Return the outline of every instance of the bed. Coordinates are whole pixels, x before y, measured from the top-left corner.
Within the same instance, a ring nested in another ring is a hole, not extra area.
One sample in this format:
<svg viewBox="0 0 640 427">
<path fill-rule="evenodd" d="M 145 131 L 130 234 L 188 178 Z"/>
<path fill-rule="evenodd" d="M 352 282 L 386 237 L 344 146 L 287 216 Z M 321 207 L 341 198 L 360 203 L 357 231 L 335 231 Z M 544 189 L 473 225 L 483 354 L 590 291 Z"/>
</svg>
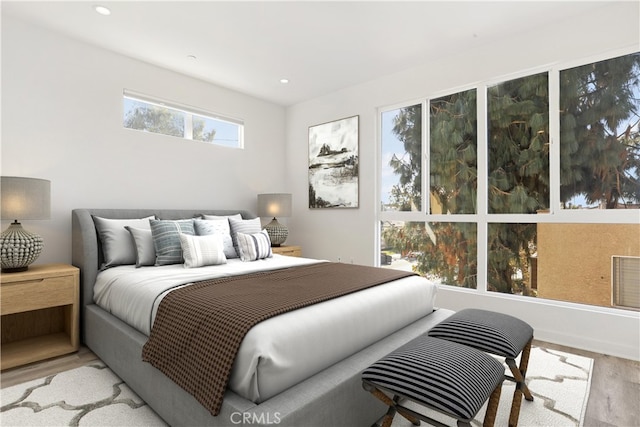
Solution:
<svg viewBox="0 0 640 427">
<path fill-rule="evenodd" d="M 237 362 L 218 414 L 214 416 L 191 395 L 160 371 L 142 360 L 142 349 L 147 341 L 153 319 L 146 325 L 128 317 L 104 301 L 105 290 L 105 283 L 117 283 L 121 278 L 138 275 L 145 269 L 163 277 L 180 269 L 172 266 L 136 268 L 132 265 L 101 270 L 104 256 L 93 216 L 111 219 L 137 219 L 152 216 L 170 221 L 206 215 L 227 216 L 239 213 L 243 219 L 256 218 L 251 212 L 240 210 L 75 209 L 72 213 L 72 263 L 80 269 L 81 293 L 81 336 L 84 343 L 118 375 L 170 425 L 194 425 L 231 426 L 235 425 L 332 426 L 371 425 L 386 409 L 362 389 L 360 375 L 364 368 L 411 339 L 422 333 L 453 313 L 449 310 L 430 308 L 424 314 L 419 311 L 424 309 L 399 300 L 395 302 L 386 294 L 375 295 L 374 289 L 392 285 L 382 285 L 359 292 L 358 299 L 368 291 L 367 300 L 383 298 L 386 302 L 374 313 L 365 309 L 346 315 L 360 320 L 356 323 L 371 325 L 341 337 L 335 332 L 329 333 L 337 351 L 317 361 L 308 355 L 321 353 L 312 345 L 323 346 L 323 341 L 307 336 L 307 342 L 297 346 L 306 350 L 270 357 L 242 352 L 246 342 L 248 347 L 260 347 L 260 340 L 254 332 L 262 323 L 250 331 L 242 345 Z M 274 255 L 262 264 L 231 260 L 223 267 L 235 274 L 242 269 L 260 268 L 275 269 L 296 265 L 311 265 L 320 261 Z M 294 315 L 302 315 L 293 323 L 304 325 L 317 325 L 321 334 L 327 326 L 314 320 L 327 311 L 334 313 L 334 306 L 323 306 L 325 302 L 296 311 Z M 246 375 L 255 360 L 270 359 L 285 360 L 271 373 L 272 377 L 284 379 L 281 384 L 271 385 L 267 379 L 270 368 L 265 370 L 265 380 L 260 379 L 263 371 Z M 195 282 L 208 272 L 204 269 L 181 269 L 191 275 L 184 283 Z M 347 307 L 362 305 L 344 302 L 350 295 L 332 300 Z M 297 337 L 284 334 L 280 339 L 293 341 L 304 339 L 304 334 Z M 436 288 L 429 285 L 431 291 L 423 298 L 432 300 Z M 268 321 L 292 323 L 278 316 Z M 282 348 L 296 349 L 296 345 L 278 345 Z M 418 281 L 425 280 L 414 276 L 408 280 Z M 151 313 L 157 313 L 156 303 L 151 308 Z M 154 283 L 164 280 L 154 278 Z M 136 307 L 131 313 L 141 311 Z M 94 288 L 99 291 L 94 297 Z"/>
</svg>

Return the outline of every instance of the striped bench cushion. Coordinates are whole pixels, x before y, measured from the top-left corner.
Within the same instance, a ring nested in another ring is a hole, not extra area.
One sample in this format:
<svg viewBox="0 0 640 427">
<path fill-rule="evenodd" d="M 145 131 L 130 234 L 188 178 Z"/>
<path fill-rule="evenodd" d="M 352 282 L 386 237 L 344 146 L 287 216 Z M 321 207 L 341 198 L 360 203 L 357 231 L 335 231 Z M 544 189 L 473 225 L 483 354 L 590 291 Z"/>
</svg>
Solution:
<svg viewBox="0 0 640 427">
<path fill-rule="evenodd" d="M 504 378 L 504 366 L 494 358 L 486 354 L 468 347 L 444 340 L 430 337 L 425 334 L 413 340 L 376 362 L 363 372 L 362 379 L 371 383 L 379 388 L 462 420 L 472 420 L 493 391 Z"/>
<path fill-rule="evenodd" d="M 533 328 L 525 322 L 512 316 L 485 310 L 475 309 L 464 309 L 452 315 L 437 325 L 428 332 L 429 336 L 435 337 L 462 344 L 493 354 L 505 357 L 516 358 L 533 336 Z"/>
</svg>

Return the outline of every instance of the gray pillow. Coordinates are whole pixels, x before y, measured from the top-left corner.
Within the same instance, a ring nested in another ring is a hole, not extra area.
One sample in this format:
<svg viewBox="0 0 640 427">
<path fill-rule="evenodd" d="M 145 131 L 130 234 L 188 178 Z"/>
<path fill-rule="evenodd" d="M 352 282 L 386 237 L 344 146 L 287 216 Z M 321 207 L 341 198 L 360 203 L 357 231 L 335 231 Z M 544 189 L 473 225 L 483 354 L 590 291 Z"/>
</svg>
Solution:
<svg viewBox="0 0 640 427">
<path fill-rule="evenodd" d="M 183 257 L 179 235 L 181 233 L 189 235 L 195 235 L 193 219 L 175 220 L 159 220 L 151 219 L 150 223 L 156 256 L 156 260 L 155 265 L 165 265 L 183 263 Z"/>
<path fill-rule="evenodd" d="M 222 239 L 225 258 L 234 258 L 238 257 L 232 241 L 229 222 L 227 218 L 212 220 L 195 219 L 194 223 L 196 235 L 202 236 L 211 235 L 219 235 Z"/>
<path fill-rule="evenodd" d="M 136 262 L 135 264 L 137 268 L 143 266 L 155 266 L 156 256 L 151 229 L 143 229 L 127 226 L 125 227 L 129 232 L 134 240 L 136 251 Z"/>
<path fill-rule="evenodd" d="M 136 263 L 136 252 L 134 242 L 130 234 L 124 227 L 129 226 L 149 229 L 150 225 L 148 220 L 155 219 L 155 215 L 139 219 L 111 219 L 93 216 L 94 223 L 98 232 L 102 247 L 104 263 L 102 264 L 101 269 L 105 269 L 117 265 L 127 265 Z"/>
<path fill-rule="evenodd" d="M 262 227 L 261 226 L 260 218 L 255 218 L 246 220 L 230 217 L 229 221 L 231 229 L 231 234 L 234 247 L 238 255 L 240 255 L 237 239 L 237 233 L 251 234 L 260 232 Z"/>
</svg>

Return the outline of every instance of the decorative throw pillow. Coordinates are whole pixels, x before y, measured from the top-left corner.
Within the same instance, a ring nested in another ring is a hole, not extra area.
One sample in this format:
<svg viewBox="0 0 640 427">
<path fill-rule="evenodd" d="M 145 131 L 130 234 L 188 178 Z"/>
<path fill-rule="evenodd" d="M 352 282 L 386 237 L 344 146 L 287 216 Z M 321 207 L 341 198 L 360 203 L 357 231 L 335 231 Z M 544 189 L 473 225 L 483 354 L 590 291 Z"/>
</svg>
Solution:
<svg viewBox="0 0 640 427">
<path fill-rule="evenodd" d="M 223 219 L 227 220 L 230 218 L 239 219 L 237 220 L 242 220 L 242 215 L 238 213 L 239 214 L 227 215 L 209 215 L 203 214 L 202 217 L 206 220 L 218 220 Z"/>
<path fill-rule="evenodd" d="M 183 220 L 149 220 L 153 238 L 156 255 L 155 265 L 163 265 L 183 263 L 183 257 L 179 235 L 181 233 L 189 235 L 195 235 L 194 225 L 192 219 L 187 219 Z"/>
<path fill-rule="evenodd" d="M 248 219 L 246 220 L 242 219 L 238 219 L 231 217 L 229 221 L 231 229 L 231 235 L 234 247 L 239 257 L 240 253 L 238 248 L 237 237 L 237 233 L 251 234 L 260 232 L 262 227 L 261 226 L 260 218 Z"/>
<path fill-rule="evenodd" d="M 156 256 L 151 229 L 143 229 L 127 226 L 126 225 L 126 230 L 128 230 L 134 240 L 136 253 L 136 260 L 135 264 L 137 268 L 144 266 L 155 266 Z"/>
<path fill-rule="evenodd" d="M 179 235 L 184 261 L 184 267 L 189 268 L 200 267 L 208 265 L 216 265 L 226 263 L 222 239 L 220 235 L 214 234 L 203 236 L 193 236 L 180 233 Z"/>
<path fill-rule="evenodd" d="M 194 224 L 196 235 L 202 236 L 209 235 L 217 235 L 221 236 L 224 250 L 224 254 L 226 258 L 235 258 L 238 256 L 233 245 L 229 222 L 227 218 L 212 220 L 195 219 Z"/>
<path fill-rule="evenodd" d="M 253 234 L 237 233 L 237 238 L 240 257 L 242 261 L 254 261 L 260 259 L 268 258 L 272 256 L 270 237 L 265 230 Z"/>
<path fill-rule="evenodd" d="M 155 219 L 155 216 L 138 219 L 111 219 L 93 216 L 94 223 L 98 232 L 102 247 L 104 262 L 100 268 L 103 269 L 118 265 L 136 264 L 136 255 L 135 246 L 130 234 L 125 228 L 125 226 L 130 226 L 149 229 L 149 219 Z"/>
</svg>

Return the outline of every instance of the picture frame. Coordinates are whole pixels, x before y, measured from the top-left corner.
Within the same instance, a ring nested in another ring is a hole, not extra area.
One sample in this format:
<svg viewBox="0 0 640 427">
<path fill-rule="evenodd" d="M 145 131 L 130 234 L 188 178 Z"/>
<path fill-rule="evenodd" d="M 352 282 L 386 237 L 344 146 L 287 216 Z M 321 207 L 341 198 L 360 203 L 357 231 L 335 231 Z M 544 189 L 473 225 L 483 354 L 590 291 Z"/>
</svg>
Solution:
<svg viewBox="0 0 640 427">
<path fill-rule="evenodd" d="M 309 209 L 341 208 L 359 208 L 359 116 L 356 115 L 309 127 L 308 141 L 309 147 L 309 166 L 308 171 L 309 193 Z"/>
</svg>

